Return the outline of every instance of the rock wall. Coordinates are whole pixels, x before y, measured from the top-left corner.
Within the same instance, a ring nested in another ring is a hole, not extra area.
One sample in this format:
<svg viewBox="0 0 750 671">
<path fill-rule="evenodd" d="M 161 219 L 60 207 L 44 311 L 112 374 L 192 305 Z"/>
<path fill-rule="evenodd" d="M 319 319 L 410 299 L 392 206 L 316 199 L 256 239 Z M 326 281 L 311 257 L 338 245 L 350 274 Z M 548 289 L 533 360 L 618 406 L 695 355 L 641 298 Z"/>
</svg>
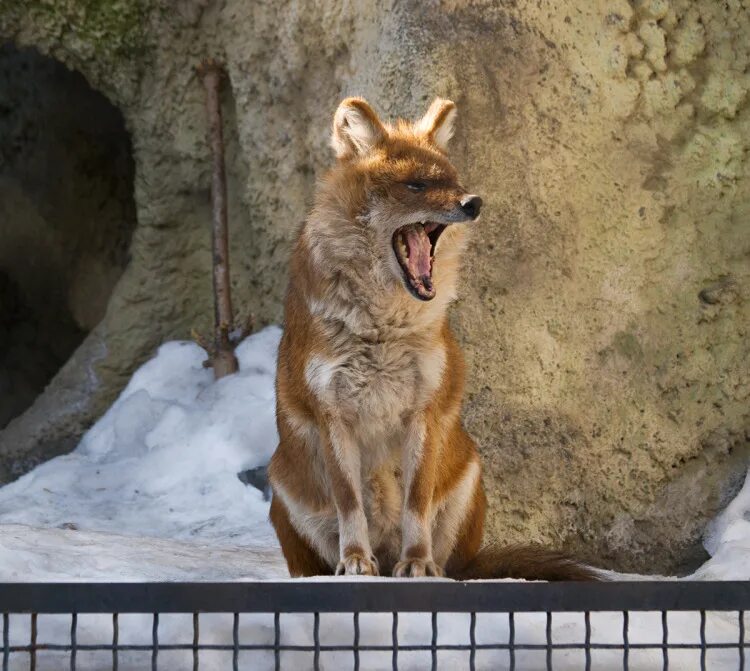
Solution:
<svg viewBox="0 0 750 671">
<path fill-rule="evenodd" d="M 419 114 L 435 94 L 455 99 L 461 116 L 452 151 L 468 185 L 485 198 L 484 217 L 467 257 L 464 290 L 452 317 L 470 362 L 465 421 L 482 446 L 491 506 L 490 536 L 502 541 L 532 540 L 560 546 L 611 566 L 649 571 L 676 570 L 696 563 L 703 526 L 737 486 L 746 464 L 750 428 L 748 363 L 750 215 L 748 76 L 750 9 L 739 0 L 548 1 L 349 2 L 344 0 L 289 0 L 271 3 L 145 0 L 67 0 L 63 2 L 0 0 L 0 38 L 35 47 L 79 71 L 122 110 L 133 140 L 138 224 L 131 247 L 132 260 L 109 301 L 106 315 L 51 385 L 65 384 L 75 402 L 62 409 L 40 400 L 0 436 L 6 463 L 60 449 L 45 443 L 45 433 L 63 425 L 74 434 L 101 412 L 131 371 L 163 338 L 186 337 L 191 327 L 209 327 L 209 179 L 202 92 L 192 69 L 206 53 L 226 61 L 231 87 L 226 88 L 233 278 L 238 306 L 255 314 L 259 325 L 280 320 L 289 238 L 309 207 L 315 179 L 332 160 L 327 145 L 330 116 L 342 95 L 363 94 L 386 116 Z M 94 385 L 82 371 L 95 370 Z"/>
<path fill-rule="evenodd" d="M 136 224 L 130 139 L 119 110 L 87 84 L 83 76 L 33 49 L 18 49 L 9 44 L 0 45 L 0 431 L 30 405 L 104 315 L 113 288 L 127 264 L 130 239 Z M 67 405 L 66 389 L 62 388 L 53 394 L 59 407 Z M 76 439 L 63 432 L 59 436 L 64 448 Z"/>
</svg>

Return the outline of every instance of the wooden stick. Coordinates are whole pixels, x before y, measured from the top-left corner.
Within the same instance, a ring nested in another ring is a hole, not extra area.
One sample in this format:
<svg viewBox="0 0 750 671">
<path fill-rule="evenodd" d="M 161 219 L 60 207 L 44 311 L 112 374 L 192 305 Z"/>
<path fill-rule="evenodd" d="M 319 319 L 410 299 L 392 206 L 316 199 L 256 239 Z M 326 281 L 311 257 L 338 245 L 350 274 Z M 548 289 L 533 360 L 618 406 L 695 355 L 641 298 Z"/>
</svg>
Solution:
<svg viewBox="0 0 750 671">
<path fill-rule="evenodd" d="M 227 214 L 227 192 L 224 153 L 222 119 L 219 95 L 223 70 L 217 62 L 208 58 L 198 67 L 198 73 L 204 84 L 206 96 L 206 108 L 209 126 L 208 135 L 212 153 L 212 220 L 213 282 L 214 304 L 214 344 L 211 360 L 216 379 L 238 371 L 238 363 L 229 334 L 233 329 L 233 315 L 230 280 Z"/>
</svg>

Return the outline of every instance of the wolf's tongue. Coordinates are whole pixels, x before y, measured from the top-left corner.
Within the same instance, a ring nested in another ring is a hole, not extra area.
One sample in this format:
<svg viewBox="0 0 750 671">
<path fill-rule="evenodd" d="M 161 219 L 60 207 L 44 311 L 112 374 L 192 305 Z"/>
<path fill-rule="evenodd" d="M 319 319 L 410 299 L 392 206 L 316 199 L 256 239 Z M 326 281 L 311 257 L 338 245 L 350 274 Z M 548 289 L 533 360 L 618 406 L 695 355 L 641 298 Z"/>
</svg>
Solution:
<svg viewBox="0 0 750 671">
<path fill-rule="evenodd" d="M 407 265 L 409 272 L 414 279 L 419 279 L 425 276 L 430 277 L 431 273 L 431 265 L 430 258 L 431 244 L 428 236 L 423 226 L 418 225 L 408 229 L 405 233 L 409 254 Z"/>
</svg>

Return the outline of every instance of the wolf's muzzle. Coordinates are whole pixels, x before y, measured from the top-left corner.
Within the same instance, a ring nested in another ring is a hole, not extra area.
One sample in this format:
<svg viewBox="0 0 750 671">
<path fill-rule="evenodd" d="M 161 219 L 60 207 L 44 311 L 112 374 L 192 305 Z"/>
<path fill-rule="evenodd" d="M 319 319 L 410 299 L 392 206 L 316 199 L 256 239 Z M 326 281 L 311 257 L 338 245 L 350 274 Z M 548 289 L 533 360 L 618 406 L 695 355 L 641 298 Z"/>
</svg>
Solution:
<svg viewBox="0 0 750 671">
<path fill-rule="evenodd" d="M 464 214 L 473 220 L 479 216 L 483 202 L 480 196 L 472 194 L 468 194 L 461 199 L 460 204 L 460 208 Z"/>
</svg>

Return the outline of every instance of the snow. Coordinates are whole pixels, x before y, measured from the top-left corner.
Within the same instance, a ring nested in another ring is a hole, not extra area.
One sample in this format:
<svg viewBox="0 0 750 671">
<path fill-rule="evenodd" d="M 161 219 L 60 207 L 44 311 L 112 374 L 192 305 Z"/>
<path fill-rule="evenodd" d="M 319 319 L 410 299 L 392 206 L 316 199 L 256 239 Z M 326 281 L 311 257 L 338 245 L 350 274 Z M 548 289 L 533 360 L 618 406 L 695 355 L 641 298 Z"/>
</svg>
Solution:
<svg viewBox="0 0 750 671">
<path fill-rule="evenodd" d="M 133 538 L 117 534 L 8 524 L 2 524 L 0 530 L 0 582 L 27 581 L 96 582 L 183 581 L 237 581 L 263 579 L 284 579 L 289 577 L 279 549 L 275 544 L 269 547 L 240 547 L 142 537 L 133 542 Z"/>
<path fill-rule="evenodd" d="M 711 557 L 694 575 L 695 579 L 712 580 L 750 580 L 750 472 L 748 472 L 742 489 L 722 513 L 710 524 L 703 544 Z"/>
<path fill-rule="evenodd" d="M 239 481 L 238 472 L 265 465 L 276 445 L 273 381 L 280 329 L 270 327 L 246 339 L 237 350 L 240 372 L 214 383 L 211 371 L 201 367 L 206 353 L 192 342 L 168 342 L 138 370 L 113 406 L 85 436 L 75 452 L 52 460 L 0 490 L 0 581 L 129 581 L 184 580 L 232 581 L 287 578 L 284 562 L 268 519 L 268 504 L 260 491 Z M 690 579 L 750 579 L 750 475 L 740 493 L 710 527 L 704 544 L 712 557 Z M 352 643 L 352 615 L 322 614 L 319 639 L 323 645 Z M 429 644 L 432 635 L 429 615 L 403 613 L 399 618 L 399 639 L 401 643 Z M 273 643 L 272 615 L 242 615 L 239 632 L 241 643 Z M 391 614 L 360 615 L 361 645 L 391 643 Z M 160 643 L 189 643 L 193 640 L 191 615 L 161 615 L 159 629 Z M 622 643 L 623 620 L 621 613 L 591 614 L 592 642 Z M 232 615 L 202 615 L 201 643 L 232 645 Z M 661 642 L 660 613 L 630 613 L 630 642 Z M 706 627 L 707 641 L 737 642 L 739 629 L 736 613 L 708 613 Z M 508 641 L 508 620 L 505 614 L 478 614 L 476 632 L 477 644 Z M 111 617 L 79 614 L 78 643 L 106 642 L 112 638 Z M 552 630 L 553 642 L 582 642 L 584 637 L 583 614 L 554 614 Z M 312 616 L 282 615 L 282 643 L 312 645 Z M 150 643 L 152 621 L 150 616 L 120 615 L 120 643 Z M 516 614 L 515 633 L 517 643 L 545 643 L 545 614 Z M 670 642 L 697 642 L 700 628 L 698 613 L 669 613 Z M 468 643 L 469 615 L 438 615 L 439 643 Z M 69 640 L 70 616 L 39 615 L 39 641 L 63 644 Z M 630 669 L 661 669 L 661 651 L 630 650 Z M 508 652 L 479 650 L 476 657 L 477 668 L 508 669 Z M 706 668 L 737 669 L 737 650 L 709 650 Z M 29 639 L 29 616 L 10 616 L 10 645 L 26 645 Z M 192 651 L 160 652 L 160 669 L 179 669 L 191 667 Z M 582 651 L 554 651 L 553 668 L 576 670 L 584 667 Z M 79 652 L 77 669 L 107 668 L 112 662 L 110 653 Z M 516 669 L 546 668 L 545 651 L 517 651 Z M 241 652 L 239 668 L 274 668 L 271 653 Z M 420 669 L 430 665 L 430 652 L 400 652 L 399 669 Z M 593 650 L 594 668 L 623 668 L 621 651 Z M 223 669 L 231 666 L 231 652 L 201 652 L 201 669 Z M 391 668 L 391 652 L 361 652 L 361 669 Z M 351 653 L 323 652 L 320 660 L 322 670 L 352 667 Z M 672 668 L 688 669 L 700 666 L 697 651 L 669 651 Z M 468 668 L 468 653 L 442 650 L 437 657 L 441 668 Z M 120 654 L 120 669 L 141 669 L 150 665 L 150 652 Z M 311 668 L 312 655 L 304 652 L 283 652 L 283 668 Z M 38 657 L 38 669 L 60 669 L 68 658 L 48 651 Z M 10 668 L 27 668 L 28 656 L 14 653 Z"/>
<path fill-rule="evenodd" d="M 142 366 L 107 413 L 90 429 L 74 452 L 47 462 L 0 491 L 0 522 L 59 528 L 67 526 L 127 535 L 199 541 L 219 541 L 225 544 L 265 548 L 277 545 L 267 520 L 268 506 L 259 490 L 242 484 L 236 474 L 267 463 L 278 441 L 275 425 L 274 391 L 275 359 L 281 330 L 273 326 L 245 340 L 236 350 L 242 371 L 214 382 L 211 370 L 202 367 L 206 352 L 192 342 L 171 342 L 163 345 L 154 358 Z M 3 571 L 6 580 L 15 578 Z"/>
</svg>

